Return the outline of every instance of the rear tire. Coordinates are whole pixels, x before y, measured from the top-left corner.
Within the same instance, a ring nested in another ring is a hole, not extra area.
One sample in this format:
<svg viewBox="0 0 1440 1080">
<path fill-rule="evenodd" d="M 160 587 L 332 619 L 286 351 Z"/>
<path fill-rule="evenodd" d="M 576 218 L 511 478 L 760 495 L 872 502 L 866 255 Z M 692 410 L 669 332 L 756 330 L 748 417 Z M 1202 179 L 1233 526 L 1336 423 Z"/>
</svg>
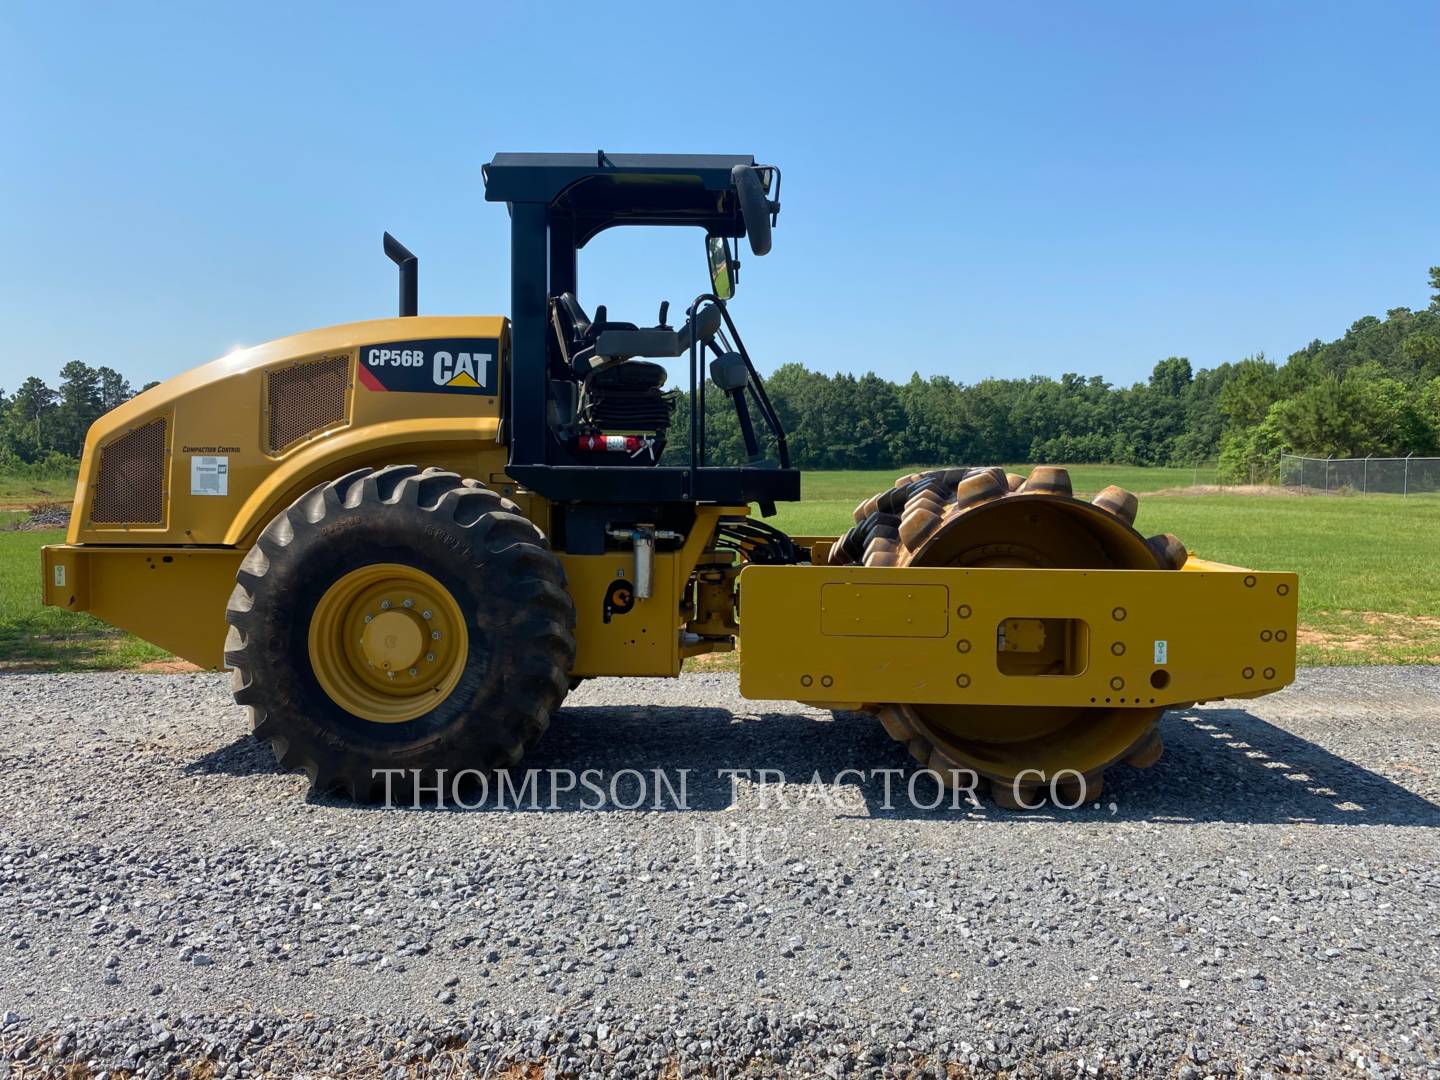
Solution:
<svg viewBox="0 0 1440 1080">
<path fill-rule="evenodd" d="M 541 735 L 568 690 L 568 672 L 575 658 L 574 610 L 562 569 L 539 530 L 508 501 L 477 482 L 440 469 L 391 466 L 355 471 L 308 491 L 267 526 L 242 564 L 227 609 L 226 663 L 233 668 L 234 700 L 249 708 L 255 735 L 269 740 L 281 766 L 304 769 L 316 794 L 339 788 L 359 802 L 386 797 L 409 800 L 417 783 L 434 784 L 441 769 L 452 779 L 461 770 L 512 767 Z M 367 638 L 382 606 L 399 633 L 385 636 L 391 652 Z"/>
</svg>

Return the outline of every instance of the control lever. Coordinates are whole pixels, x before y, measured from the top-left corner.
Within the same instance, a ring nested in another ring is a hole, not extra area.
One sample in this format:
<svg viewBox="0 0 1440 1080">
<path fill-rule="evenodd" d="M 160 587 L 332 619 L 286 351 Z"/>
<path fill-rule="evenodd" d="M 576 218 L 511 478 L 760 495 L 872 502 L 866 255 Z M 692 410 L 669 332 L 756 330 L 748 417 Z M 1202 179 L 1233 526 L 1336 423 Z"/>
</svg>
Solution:
<svg viewBox="0 0 1440 1080">
<path fill-rule="evenodd" d="M 668 322 L 668 314 L 670 303 L 668 300 L 663 300 L 660 305 L 657 329 L 670 329 Z"/>
</svg>

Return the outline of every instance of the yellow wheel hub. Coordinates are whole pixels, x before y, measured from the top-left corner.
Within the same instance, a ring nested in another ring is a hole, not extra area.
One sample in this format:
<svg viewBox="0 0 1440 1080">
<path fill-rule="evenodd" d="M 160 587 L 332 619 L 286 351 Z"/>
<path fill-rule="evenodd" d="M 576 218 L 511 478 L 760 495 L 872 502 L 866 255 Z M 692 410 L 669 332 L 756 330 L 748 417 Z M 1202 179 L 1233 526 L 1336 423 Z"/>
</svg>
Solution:
<svg viewBox="0 0 1440 1080">
<path fill-rule="evenodd" d="M 429 574 L 401 563 L 371 564 L 346 574 L 329 587 L 318 602 L 309 626 L 308 649 L 312 668 L 326 695 L 353 715 L 377 723 L 403 723 L 425 714 L 450 695 L 464 668 L 468 652 L 468 635 L 461 610 L 447 588 Z"/>
<path fill-rule="evenodd" d="M 369 667 L 377 667 L 386 671 L 411 668 L 420 660 L 427 635 L 422 628 L 421 616 L 411 610 L 392 610 L 384 610 L 363 628 L 360 644 L 362 654 Z"/>
</svg>

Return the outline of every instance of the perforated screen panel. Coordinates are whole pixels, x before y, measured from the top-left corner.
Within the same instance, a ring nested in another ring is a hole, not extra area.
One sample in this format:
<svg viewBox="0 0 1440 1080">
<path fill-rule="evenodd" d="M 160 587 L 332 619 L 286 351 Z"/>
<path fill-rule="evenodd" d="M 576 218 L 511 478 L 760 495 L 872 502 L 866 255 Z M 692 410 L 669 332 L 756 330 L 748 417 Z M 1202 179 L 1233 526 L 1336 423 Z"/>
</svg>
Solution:
<svg viewBox="0 0 1440 1080">
<path fill-rule="evenodd" d="M 166 469 L 165 449 L 167 421 L 161 417 L 122 436 L 101 449 L 96 487 L 89 516 L 93 522 L 101 524 L 163 524 Z"/>
<path fill-rule="evenodd" d="M 350 359 L 349 354 L 325 358 L 270 372 L 266 382 L 268 420 L 267 435 L 268 450 L 273 453 L 281 452 L 312 433 L 346 421 L 346 401 L 349 378 Z"/>
</svg>

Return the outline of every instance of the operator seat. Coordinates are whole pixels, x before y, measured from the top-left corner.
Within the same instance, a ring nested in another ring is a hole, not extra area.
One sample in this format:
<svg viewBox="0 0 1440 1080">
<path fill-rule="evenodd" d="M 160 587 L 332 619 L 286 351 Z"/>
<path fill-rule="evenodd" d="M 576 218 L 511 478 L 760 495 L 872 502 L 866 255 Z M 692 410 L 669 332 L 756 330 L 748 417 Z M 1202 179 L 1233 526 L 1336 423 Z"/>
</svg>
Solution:
<svg viewBox="0 0 1440 1080">
<path fill-rule="evenodd" d="M 605 305 L 598 306 L 594 321 L 589 317 L 571 292 L 566 291 L 552 300 L 552 319 L 565 361 L 577 377 L 584 378 L 601 367 L 601 359 L 595 355 L 594 348 L 601 333 L 607 330 L 624 330 L 635 331 L 640 328 L 634 323 L 608 320 Z"/>
<path fill-rule="evenodd" d="M 678 395 L 663 389 L 669 375 L 662 364 L 631 357 L 601 357 L 594 348 L 601 334 L 608 330 L 639 331 L 634 323 L 609 321 L 603 306 L 597 308 L 595 320 L 590 318 L 570 291 L 551 298 L 551 317 L 561 362 L 552 371 L 552 379 L 579 385 L 578 399 L 574 400 L 574 427 L 579 436 L 640 432 L 647 436 L 643 444 L 648 452 L 627 456 L 626 464 L 656 464 L 663 449 Z"/>
</svg>

